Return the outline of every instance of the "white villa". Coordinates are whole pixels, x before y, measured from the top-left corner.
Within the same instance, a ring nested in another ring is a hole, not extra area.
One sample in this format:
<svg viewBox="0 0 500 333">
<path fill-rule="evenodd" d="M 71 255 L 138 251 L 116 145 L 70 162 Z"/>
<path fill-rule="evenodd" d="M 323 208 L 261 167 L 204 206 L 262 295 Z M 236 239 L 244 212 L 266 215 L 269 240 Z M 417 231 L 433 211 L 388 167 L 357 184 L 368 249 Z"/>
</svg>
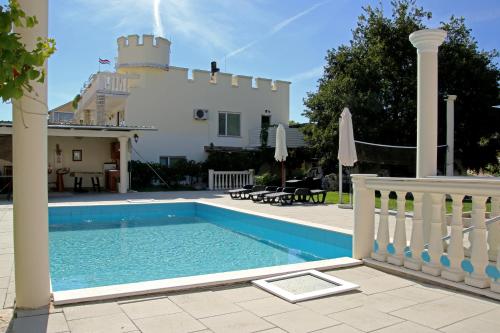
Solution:
<svg viewBox="0 0 500 333">
<path fill-rule="evenodd" d="M 206 159 L 206 151 L 212 149 L 246 149 L 260 146 L 260 127 L 281 123 L 287 126 L 289 119 L 289 88 L 290 82 L 223 73 L 217 71 L 193 70 L 191 78 L 188 68 L 170 66 L 170 41 L 164 38 L 145 35 L 141 39 L 136 35 L 118 38 L 118 55 L 116 59 L 116 72 L 100 72 L 91 76 L 81 92 L 81 99 L 75 114 L 74 123 L 88 125 L 113 125 L 154 126 L 159 131 L 142 136 L 134 147 L 145 160 L 169 165 L 171 161 L 179 158 L 200 161 Z M 305 145 L 302 136 L 297 129 L 287 128 L 289 147 L 296 147 Z M 274 143 L 275 129 L 271 128 L 268 142 L 271 147 Z M 134 153 L 132 159 L 140 159 Z"/>
</svg>

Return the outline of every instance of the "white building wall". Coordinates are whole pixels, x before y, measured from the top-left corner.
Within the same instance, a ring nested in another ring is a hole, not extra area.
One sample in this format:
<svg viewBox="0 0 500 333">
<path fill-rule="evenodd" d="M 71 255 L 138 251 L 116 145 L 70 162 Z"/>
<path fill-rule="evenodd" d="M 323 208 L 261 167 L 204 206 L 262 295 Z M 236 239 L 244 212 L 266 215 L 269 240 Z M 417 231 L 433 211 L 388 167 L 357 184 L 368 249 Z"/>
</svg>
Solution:
<svg viewBox="0 0 500 333">
<path fill-rule="evenodd" d="M 139 79 L 129 79 L 130 94 L 126 101 L 125 122 L 130 125 L 155 126 L 159 132 L 144 134 L 134 146 L 147 161 L 159 162 L 159 156 L 184 156 L 188 159 L 200 161 L 207 157 L 203 147 L 208 145 L 232 147 L 247 147 L 249 143 L 249 132 L 261 127 L 261 115 L 265 115 L 265 110 L 271 110 L 271 124 L 282 123 L 286 125 L 289 119 L 289 82 L 257 78 L 252 86 L 252 78 L 247 76 L 236 76 L 226 73 L 218 73 L 213 81 L 209 71 L 193 70 L 192 79 L 188 79 L 188 69 L 170 66 L 167 71 L 160 62 L 156 68 L 151 66 L 152 56 L 148 56 L 148 45 L 136 45 L 142 52 L 131 52 L 128 48 L 133 48 L 136 39 L 125 44 L 122 37 L 119 41 L 119 52 L 127 51 L 127 64 L 117 64 L 119 73 L 138 73 Z M 241 137 L 223 137 L 218 135 L 218 111 L 236 112 L 241 114 Z M 209 109 L 208 120 L 202 121 L 193 119 L 193 109 Z M 130 54 L 144 54 L 144 61 L 131 59 Z M 150 52 L 158 53 L 158 47 L 152 46 Z M 143 62 L 148 66 L 129 66 L 133 63 L 139 64 Z M 134 153 L 133 159 L 139 159 Z"/>
</svg>

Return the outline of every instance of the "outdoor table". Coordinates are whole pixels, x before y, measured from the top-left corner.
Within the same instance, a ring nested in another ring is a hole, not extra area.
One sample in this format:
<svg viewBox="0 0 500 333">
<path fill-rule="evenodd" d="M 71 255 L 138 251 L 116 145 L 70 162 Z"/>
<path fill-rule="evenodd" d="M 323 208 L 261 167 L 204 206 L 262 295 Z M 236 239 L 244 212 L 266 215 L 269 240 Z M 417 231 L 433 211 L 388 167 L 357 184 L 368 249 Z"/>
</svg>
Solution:
<svg viewBox="0 0 500 333">
<path fill-rule="evenodd" d="M 82 183 L 83 177 L 90 177 L 92 183 L 92 187 L 94 191 L 100 192 L 100 184 L 99 177 L 103 175 L 103 173 L 101 172 L 90 172 L 80 171 L 70 172 L 70 176 L 74 177 L 74 191 L 77 192 L 83 192 L 82 187 Z"/>
</svg>

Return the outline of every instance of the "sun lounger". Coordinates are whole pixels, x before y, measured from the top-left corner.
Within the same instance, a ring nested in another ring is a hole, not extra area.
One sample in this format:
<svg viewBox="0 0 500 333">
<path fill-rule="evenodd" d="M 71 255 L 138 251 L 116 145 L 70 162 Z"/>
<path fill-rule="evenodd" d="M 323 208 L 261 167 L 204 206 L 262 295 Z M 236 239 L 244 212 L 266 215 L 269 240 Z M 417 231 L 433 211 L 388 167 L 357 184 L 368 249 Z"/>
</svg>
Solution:
<svg viewBox="0 0 500 333">
<path fill-rule="evenodd" d="M 275 203 L 279 203 L 283 205 L 288 204 L 292 204 L 294 200 L 294 194 L 296 189 L 294 188 L 293 188 L 286 187 L 281 190 L 283 191 L 268 194 L 264 195 L 264 201 L 271 204 Z"/>
<path fill-rule="evenodd" d="M 276 186 L 268 186 L 262 191 L 257 191 L 253 192 L 248 195 L 251 200 L 255 202 L 258 202 L 263 201 L 264 196 L 267 194 L 275 193 L 277 191 L 278 187 Z"/>
<path fill-rule="evenodd" d="M 310 190 L 310 198 L 313 203 L 324 203 L 326 198 L 327 192 L 326 190 L 316 189 L 312 190 Z"/>
<path fill-rule="evenodd" d="M 229 190 L 227 193 L 229 194 L 232 199 L 246 199 L 245 195 L 253 191 L 252 190 L 254 186 L 252 185 L 244 185 L 242 188 L 238 189 Z"/>
</svg>

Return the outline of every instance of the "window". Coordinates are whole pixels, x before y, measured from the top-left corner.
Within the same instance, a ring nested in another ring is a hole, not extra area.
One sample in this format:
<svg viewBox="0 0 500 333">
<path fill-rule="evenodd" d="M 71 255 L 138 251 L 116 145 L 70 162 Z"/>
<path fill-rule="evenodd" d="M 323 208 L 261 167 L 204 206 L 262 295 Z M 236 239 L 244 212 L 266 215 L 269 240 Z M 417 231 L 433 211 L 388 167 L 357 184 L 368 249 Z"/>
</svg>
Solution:
<svg viewBox="0 0 500 333">
<path fill-rule="evenodd" d="M 185 156 L 160 156 L 160 163 L 162 166 L 171 167 L 175 166 L 176 163 L 187 160 Z"/>
<path fill-rule="evenodd" d="M 240 119 L 240 113 L 223 112 L 219 112 L 219 118 L 218 116 L 219 126 L 219 130 L 218 132 L 219 136 L 241 136 L 240 126 L 241 128 Z"/>
</svg>

